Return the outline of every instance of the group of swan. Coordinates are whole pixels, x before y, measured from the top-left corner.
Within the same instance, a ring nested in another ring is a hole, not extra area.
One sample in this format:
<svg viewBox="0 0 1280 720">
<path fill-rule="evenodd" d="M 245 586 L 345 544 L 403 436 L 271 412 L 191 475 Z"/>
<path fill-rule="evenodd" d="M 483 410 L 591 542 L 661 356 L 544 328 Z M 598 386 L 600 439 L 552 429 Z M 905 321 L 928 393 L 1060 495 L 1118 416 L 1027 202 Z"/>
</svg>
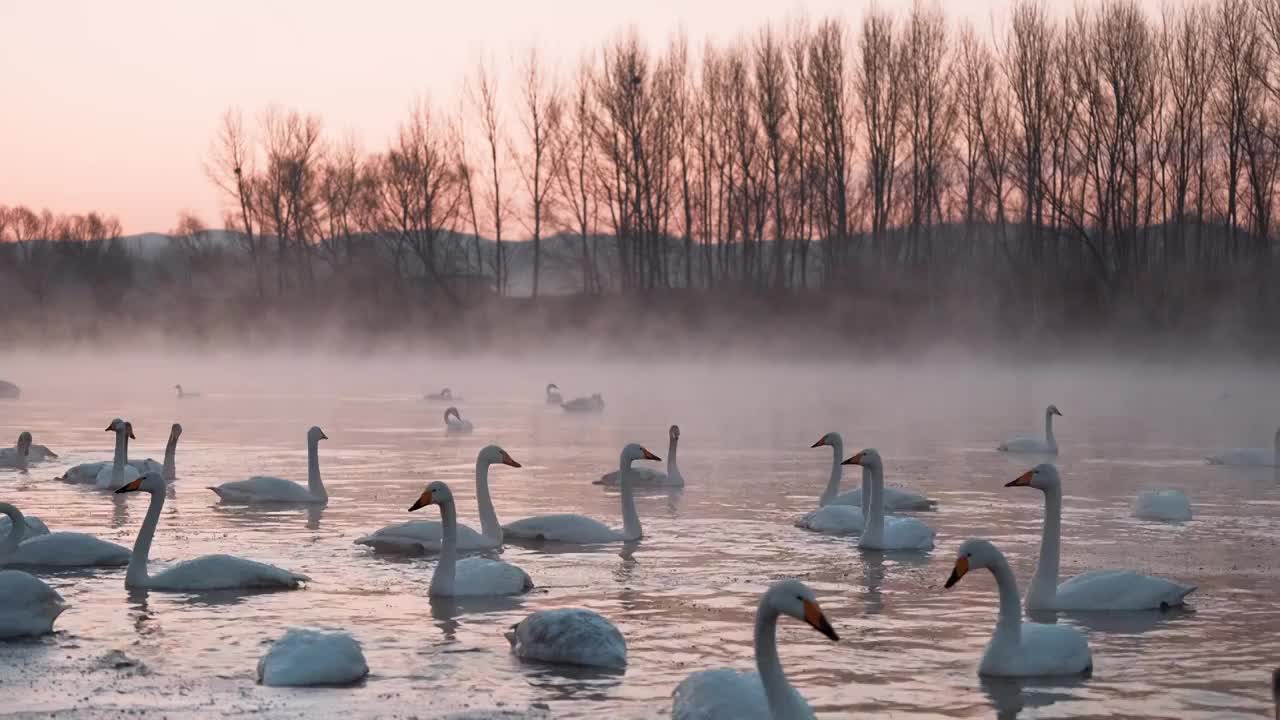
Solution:
<svg viewBox="0 0 1280 720">
<path fill-rule="evenodd" d="M 176 422 L 172 425 L 165 451 L 163 464 L 152 459 L 128 460 L 129 439 L 135 439 L 132 423 L 115 417 L 105 430 L 115 433 L 116 439 L 112 461 L 84 463 L 71 467 L 58 480 L 72 484 L 92 485 L 101 490 L 115 490 L 147 472 L 155 472 L 171 484 L 176 478 L 176 447 L 182 432 L 182 426 Z"/>
<path fill-rule="evenodd" d="M 844 443 L 840 432 L 831 432 L 826 434 L 810 447 L 815 448 L 827 446 L 832 448 L 832 466 L 828 482 L 819 500 L 819 507 L 796 521 L 797 527 L 829 534 L 861 534 L 866 524 L 868 509 L 876 508 L 879 513 L 931 509 L 937 503 L 921 495 L 897 488 L 883 487 L 883 469 L 880 467 L 879 486 L 880 493 L 872 500 L 873 486 L 877 481 L 869 464 L 858 462 L 863 469 L 861 487 L 843 494 L 839 493 L 843 470 L 844 461 Z M 877 452 L 872 462 L 880 460 Z"/>
</svg>

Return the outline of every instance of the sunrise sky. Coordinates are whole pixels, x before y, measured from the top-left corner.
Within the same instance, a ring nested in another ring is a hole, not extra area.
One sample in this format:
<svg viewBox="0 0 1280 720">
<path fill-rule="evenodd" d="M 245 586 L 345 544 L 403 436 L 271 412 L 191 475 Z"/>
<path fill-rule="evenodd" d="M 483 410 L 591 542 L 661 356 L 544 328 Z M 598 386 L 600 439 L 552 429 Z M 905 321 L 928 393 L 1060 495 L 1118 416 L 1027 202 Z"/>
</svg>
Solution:
<svg viewBox="0 0 1280 720">
<path fill-rule="evenodd" d="M 866 4 L 860 0 L 650 0 L 631 2 L 588 0 L 426 2 L 363 0 L 174 2 L 170 0 L 122 0 L 115 2 L 49 0 L 42 2 L 0 2 L 0 63 L 4 76 L 0 132 L 0 204 L 21 204 L 63 212 L 97 211 L 118 215 L 127 234 L 172 228 L 179 210 L 193 210 L 210 225 L 220 225 L 222 200 L 202 169 L 223 112 L 237 106 L 250 122 L 270 104 L 320 115 L 330 138 L 354 135 L 370 151 L 384 146 L 415 97 L 425 96 L 456 109 L 462 80 L 482 57 L 492 57 L 501 72 L 514 68 L 514 59 L 536 43 L 547 58 L 567 73 L 581 56 L 632 25 L 657 49 L 676 28 L 686 28 L 693 48 L 709 38 L 724 42 L 772 21 L 780 26 L 801 13 L 813 18 L 836 14 L 855 22 Z M 1002 24 L 1009 0 L 971 0 L 941 3 L 951 19 L 970 18 L 983 32 Z M 1158 2 L 1143 3 L 1158 14 Z"/>
</svg>

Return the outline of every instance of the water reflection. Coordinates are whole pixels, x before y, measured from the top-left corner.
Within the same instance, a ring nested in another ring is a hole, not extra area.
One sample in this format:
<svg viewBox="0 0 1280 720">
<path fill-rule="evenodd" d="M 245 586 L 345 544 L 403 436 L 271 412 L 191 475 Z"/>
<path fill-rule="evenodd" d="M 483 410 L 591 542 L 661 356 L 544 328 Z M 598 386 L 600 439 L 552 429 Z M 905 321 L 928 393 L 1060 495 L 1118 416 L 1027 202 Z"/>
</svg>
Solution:
<svg viewBox="0 0 1280 720">
<path fill-rule="evenodd" d="M 1128 611 L 1071 612 L 1042 610 L 1027 610 L 1027 616 L 1036 623 L 1056 624 L 1059 619 L 1067 620 L 1092 632 L 1116 635 L 1140 635 L 1162 627 L 1167 624 L 1194 617 L 1195 609 L 1188 607 L 1177 607 L 1164 610 L 1156 609 Z"/>
<path fill-rule="evenodd" d="M 1057 703 L 1070 700 L 1075 697 L 1069 689 L 1082 687 L 1087 681 L 1083 678 L 996 678 L 980 676 L 980 685 L 1000 720 L 1011 720 L 1018 717 L 1025 708 L 1037 709 L 1049 707 Z"/>
</svg>

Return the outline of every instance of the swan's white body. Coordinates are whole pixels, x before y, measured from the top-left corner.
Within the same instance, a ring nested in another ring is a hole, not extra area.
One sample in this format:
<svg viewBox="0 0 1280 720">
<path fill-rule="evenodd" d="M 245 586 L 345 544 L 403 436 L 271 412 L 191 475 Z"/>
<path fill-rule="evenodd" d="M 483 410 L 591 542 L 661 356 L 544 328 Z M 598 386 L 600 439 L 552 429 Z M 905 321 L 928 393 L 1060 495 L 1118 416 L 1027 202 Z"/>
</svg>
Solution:
<svg viewBox="0 0 1280 720">
<path fill-rule="evenodd" d="M 861 533 L 865 526 L 865 517 L 863 507 L 866 503 L 861 497 L 857 503 L 833 504 L 838 495 L 843 472 L 842 462 L 844 453 L 842 436 L 837 431 L 825 435 L 811 447 L 831 446 L 833 453 L 832 467 L 827 485 L 819 499 L 819 508 L 807 513 L 796 521 L 795 525 L 800 528 L 828 534 L 845 535 Z M 863 481 L 859 495 L 868 492 L 869 471 L 863 466 Z"/>
<path fill-rule="evenodd" d="M 1058 583 L 1061 546 L 1061 522 L 1062 502 L 1061 481 L 1057 470 L 1052 464 L 1041 464 L 1007 485 L 1033 487 L 1042 491 L 1045 499 L 1045 518 L 1038 564 L 1029 588 L 1026 603 L 1028 610 L 1092 611 L 1157 609 L 1181 605 L 1195 587 L 1126 570 L 1091 571 Z"/>
<path fill-rule="evenodd" d="M 532 580 L 522 569 L 505 562 L 477 557 L 470 557 L 459 561 L 457 557 L 457 532 L 456 507 L 451 491 L 444 482 L 431 482 L 410 511 L 433 504 L 440 506 L 443 529 L 442 549 L 430 584 L 429 593 L 432 597 L 484 597 L 518 595 L 533 589 Z"/>
<path fill-rule="evenodd" d="M 501 448 L 492 445 L 482 448 L 477 457 L 475 473 L 475 489 L 482 530 L 478 532 L 464 524 L 457 524 L 456 546 L 459 551 L 468 552 L 498 549 L 503 545 L 503 530 L 495 511 L 488 485 L 489 466 L 499 463 L 520 467 Z M 443 527 L 441 522 L 421 520 L 394 524 L 381 528 L 372 534 L 357 539 L 354 543 L 371 547 L 380 552 L 406 552 L 437 553 L 441 551 L 443 539 Z"/>
<path fill-rule="evenodd" d="M 61 595 L 39 579 L 25 572 L 14 570 L 0 570 L 0 640 L 22 637 L 38 636 L 50 633 L 54 622 L 67 606 Z"/>
<path fill-rule="evenodd" d="M 346 632 L 326 632 L 308 629 L 290 628 L 282 638 L 273 643 L 267 654 L 260 659 L 257 668 L 258 682 L 262 685 L 284 687 L 349 685 L 358 682 L 368 675 L 369 669 L 359 643 Z"/>
<path fill-rule="evenodd" d="M 267 476 L 255 476 L 243 481 L 232 482 L 209 488 L 225 502 L 237 504 L 324 504 L 328 502 L 328 496 L 320 475 L 318 455 L 318 442 L 328 438 L 319 427 L 312 427 L 308 432 L 308 486 L 304 487 L 293 481 Z"/>
<path fill-rule="evenodd" d="M 563 402 L 563 397 L 558 387 L 553 383 L 546 386 L 546 404 L 551 405 L 561 405 Z"/>
<path fill-rule="evenodd" d="M 926 551 L 933 548 L 936 532 L 926 524 L 914 518 L 890 516 L 885 514 L 882 498 L 883 486 L 883 465 L 879 453 L 873 449 L 867 449 L 846 460 L 845 464 L 861 465 L 868 470 L 871 490 L 868 501 L 870 506 L 867 510 L 865 526 L 859 539 L 859 547 L 871 550 L 896 551 Z"/>
<path fill-rule="evenodd" d="M 1079 675 L 1092 671 L 1092 659 L 1087 640 L 1079 630 L 1068 626 L 1022 622 L 1020 598 L 1015 577 L 1005 558 L 996 547 L 986 540 L 970 539 L 960 545 L 955 567 L 944 587 L 951 588 L 971 569 L 988 568 L 996 580 L 999 596 L 999 610 L 997 623 L 977 671 L 982 675 L 1005 677 L 1025 677 Z"/>
<path fill-rule="evenodd" d="M 1059 451 L 1053 432 L 1053 417 L 1062 415 L 1055 405 L 1049 405 L 1045 411 L 1045 432 L 1044 437 L 1029 435 L 1020 436 L 1000 444 L 997 449 L 1001 451 L 1017 453 L 1046 454 L 1056 455 Z"/>
<path fill-rule="evenodd" d="M 15 567 L 68 568 L 127 565 L 131 554 L 128 549 L 84 533 L 68 532 L 45 533 L 33 535 L 28 532 L 28 520 L 14 505 L 0 502 L 0 512 L 5 516 L 11 526 L 5 537 L 0 540 L 0 566 Z"/>
<path fill-rule="evenodd" d="M 741 672 L 728 669 L 707 670 L 694 673 L 681 682 L 673 693 L 672 720 L 811 720 L 816 717 L 807 702 L 788 682 L 783 672 L 776 648 L 776 627 L 779 614 L 783 613 L 807 622 L 834 641 L 839 639 L 818 607 L 812 591 L 799 581 L 785 580 L 774 584 L 762 597 L 756 613 L 754 641 L 757 672 Z"/>
<path fill-rule="evenodd" d="M 561 404 L 562 409 L 568 412 L 588 413 L 595 412 L 602 412 L 604 408 L 604 402 L 601 395 L 597 393 L 589 397 L 581 397 Z"/>
<path fill-rule="evenodd" d="M 474 426 L 470 421 L 462 418 L 456 407 L 449 407 L 444 414 L 444 420 L 446 428 L 446 432 L 452 434 L 467 434 L 473 432 Z"/>
<path fill-rule="evenodd" d="M 645 488 L 664 487 L 683 487 L 685 483 L 677 464 L 677 454 L 680 431 L 678 426 L 672 425 L 669 430 L 669 447 L 666 461 L 667 469 L 665 473 L 646 467 L 633 467 L 629 470 L 633 487 Z M 604 475 L 592 484 L 614 487 L 619 485 L 620 471 L 616 470 Z"/>
<path fill-rule="evenodd" d="M 575 514 L 560 514 L 536 516 L 519 520 L 502 527 L 507 539 L 586 545 L 641 540 L 643 533 L 635 503 L 629 470 L 633 461 L 638 459 L 661 460 L 638 444 L 629 444 L 623 450 L 620 457 L 620 471 L 622 479 L 620 487 L 623 527 L 619 532 L 591 518 Z"/>
<path fill-rule="evenodd" d="M 154 575 L 148 573 L 149 552 L 165 499 L 166 484 L 159 473 L 148 473 L 115 492 L 120 493 L 142 491 L 149 493 L 151 498 L 147 513 L 136 540 L 126 574 L 125 587 L 163 591 L 190 592 L 222 590 L 283 589 L 295 589 L 310 578 L 271 565 L 227 555 L 209 555 L 178 563 Z"/>
<path fill-rule="evenodd" d="M 627 664 L 625 639 L 617 628 L 605 618 L 590 610 L 575 608 L 563 608 L 535 612 L 513 626 L 506 634 L 514 654 L 523 659 L 552 663 L 604 668 L 612 670 L 624 670 Z"/>
<path fill-rule="evenodd" d="M 1140 519 L 1170 522 L 1183 522 L 1192 520 L 1192 511 L 1190 502 L 1186 495 L 1178 490 L 1160 490 L 1158 491 L 1143 491 L 1136 497 L 1132 507 L 1132 515 Z"/>
<path fill-rule="evenodd" d="M 1278 429 L 1274 438 L 1274 445 L 1272 449 L 1252 448 L 1241 448 L 1225 450 L 1205 458 L 1210 464 L 1243 466 L 1268 467 L 1280 465 L 1280 429 Z"/>
</svg>

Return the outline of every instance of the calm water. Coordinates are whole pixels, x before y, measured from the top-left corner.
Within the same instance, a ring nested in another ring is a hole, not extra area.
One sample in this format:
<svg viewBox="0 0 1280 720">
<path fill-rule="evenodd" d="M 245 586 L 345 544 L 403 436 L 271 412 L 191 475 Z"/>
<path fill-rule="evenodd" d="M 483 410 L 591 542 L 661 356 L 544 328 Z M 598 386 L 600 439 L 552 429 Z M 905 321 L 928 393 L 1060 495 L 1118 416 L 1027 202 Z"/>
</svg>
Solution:
<svg viewBox="0 0 1280 720">
<path fill-rule="evenodd" d="M 132 595 L 123 588 L 124 569 L 45 576 L 71 603 L 52 635 L 37 642 L 0 644 L 0 713 L 137 709 L 209 715 L 258 711 L 296 715 L 641 718 L 668 715 L 672 690 L 690 671 L 717 666 L 752 667 L 752 619 L 759 592 L 772 580 L 792 574 L 812 585 L 843 641 L 834 645 L 796 621 L 780 623 L 780 647 L 790 679 L 824 717 L 1260 717 L 1270 713 L 1269 675 L 1280 661 L 1279 484 L 1273 472 L 1206 467 L 1201 455 L 1220 446 L 1268 446 L 1276 424 L 1277 378 L 1242 372 L 1158 373 L 1143 367 L 1006 372 L 981 368 L 832 366 L 770 371 L 710 364 L 522 368 L 497 362 L 315 361 L 202 358 L 181 362 L 181 375 L 155 359 L 92 361 L 42 358 L 5 370 L 27 391 L 22 401 L 0 405 L 0 439 L 7 443 L 25 428 L 64 457 L 24 475 L 0 470 L 0 496 L 61 530 L 81 530 L 130 546 L 146 509 L 146 495 L 113 496 L 52 481 L 67 464 L 110 457 L 112 437 L 101 429 L 117 414 L 134 423 L 133 457 L 161 457 L 170 422 L 183 423 L 176 490 L 167 503 L 151 555 L 155 564 L 221 551 L 278 564 L 315 578 L 303 591 L 241 596 Z M 1004 436 L 1039 429 L 1048 401 L 1064 410 L 1057 426 L 1065 486 L 1063 573 L 1123 566 L 1198 584 L 1191 612 L 1060 619 L 1087 629 L 1097 668 L 1092 678 L 1076 683 L 983 683 L 974 670 L 995 620 L 996 598 L 989 573 L 974 573 L 951 592 L 941 589 L 961 539 L 988 536 L 1007 554 L 1024 589 L 1037 557 L 1043 500 L 1037 491 L 1002 487 L 1032 463 L 990 450 Z M 526 467 L 494 469 L 490 483 L 503 522 L 543 512 L 581 512 L 620 526 L 618 498 L 589 482 L 614 467 L 621 444 L 637 440 L 665 457 L 667 425 L 680 423 L 684 493 L 638 500 L 646 538 L 629 558 L 616 549 L 557 555 L 508 546 L 503 558 L 526 569 L 539 588 L 524 598 L 485 607 L 450 607 L 427 600 L 431 559 L 380 557 L 351 541 L 379 527 L 410 518 L 404 511 L 430 479 L 450 482 L 463 520 L 477 527 L 472 474 L 476 450 L 497 441 Z M 808 447 L 830 429 L 844 433 L 848 453 L 872 445 L 885 457 L 887 480 L 936 497 L 939 511 L 918 515 L 939 531 L 936 551 L 911 557 L 862 552 L 853 539 L 823 537 L 793 527 L 793 519 L 814 506 L 830 468 L 830 449 Z M 502 631 L 533 610 L 568 605 L 589 607 L 612 619 L 627 637 L 630 665 L 624 676 L 597 676 L 523 664 L 512 657 Z M 373 674 L 355 689 L 292 690 L 258 687 L 253 670 L 269 642 L 297 624 L 347 629 L 361 641 Z M 319 457 L 331 503 L 320 512 L 223 507 L 205 486 L 260 473 L 305 480 L 305 431 L 314 423 L 328 433 Z M 1180 488 L 1192 498 L 1196 520 L 1177 526 L 1136 521 L 1127 512 L 1133 495 L 1145 488 Z M 601 416 L 567 416 L 542 404 L 542 386 L 553 379 L 569 394 L 603 391 L 609 408 Z M 446 438 L 439 407 L 419 398 L 450 384 L 477 433 Z M 176 381 L 205 396 L 178 401 L 167 388 Z"/>
</svg>

